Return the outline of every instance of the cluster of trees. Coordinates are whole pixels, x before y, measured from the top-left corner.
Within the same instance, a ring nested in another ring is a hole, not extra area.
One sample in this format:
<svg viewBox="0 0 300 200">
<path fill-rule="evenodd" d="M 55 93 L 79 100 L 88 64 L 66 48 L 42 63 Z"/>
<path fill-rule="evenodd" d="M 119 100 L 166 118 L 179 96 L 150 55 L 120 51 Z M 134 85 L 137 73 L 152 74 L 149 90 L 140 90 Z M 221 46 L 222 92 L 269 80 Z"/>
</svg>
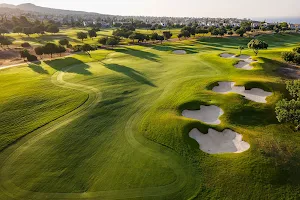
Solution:
<svg viewBox="0 0 300 200">
<path fill-rule="evenodd" d="M 114 46 L 119 44 L 120 43 L 120 39 L 121 38 L 117 37 L 113 36 L 115 37 L 104 37 L 99 39 L 98 42 L 103 45 L 107 45 Z"/>
<path fill-rule="evenodd" d="M 100 29 L 96 30 L 98 29 L 92 29 L 87 32 L 78 32 L 77 34 L 77 38 L 83 41 L 83 40 L 88 38 L 89 36 L 93 41 L 93 38 L 97 37 L 97 31 Z"/>
<path fill-rule="evenodd" d="M 54 33 L 58 33 L 59 29 L 55 22 L 49 21 L 45 23 L 38 20 L 36 20 L 33 22 L 29 20 L 24 16 L 19 16 L 21 17 L 14 17 L 13 16 L 11 20 L 2 20 L 2 22 L 0 25 L 0 34 L 11 33 L 9 32 L 19 33 L 23 33 L 29 36 L 36 33 L 39 34 L 44 34 L 45 32 Z"/>
<path fill-rule="evenodd" d="M 294 51 L 286 52 L 282 52 L 282 55 L 281 55 L 283 59 L 287 62 L 291 62 L 296 64 L 300 64 L 300 47 L 297 47 L 292 50 Z"/>
<path fill-rule="evenodd" d="M 35 50 L 34 48 L 36 54 L 42 57 L 44 54 L 51 55 L 51 59 L 53 55 L 54 54 L 61 54 L 65 52 L 66 52 L 66 48 L 65 47 L 61 45 L 57 45 L 53 43 L 48 43 L 43 46 L 36 47 Z"/>
<path fill-rule="evenodd" d="M 169 31 L 165 31 L 164 30 L 163 35 L 159 35 L 158 33 L 154 32 L 151 34 L 150 35 L 137 32 L 131 30 L 127 28 L 122 28 L 114 31 L 113 34 L 114 37 L 125 38 L 131 39 L 133 42 L 134 43 L 136 39 L 138 42 L 138 43 L 151 40 L 153 41 L 157 41 L 157 40 L 162 42 L 163 40 L 167 40 L 171 38 L 173 34 Z"/>
<path fill-rule="evenodd" d="M 21 57 L 21 58 L 25 58 L 29 61 L 31 62 L 36 61 L 37 61 L 37 57 L 34 55 L 30 54 L 28 50 L 26 49 L 24 49 L 19 52 Z"/>
<path fill-rule="evenodd" d="M 240 27 L 233 27 L 229 25 L 225 26 L 222 25 L 218 27 L 214 26 L 206 27 L 208 26 L 199 26 L 196 24 L 191 24 L 182 28 L 180 33 L 178 34 L 178 38 L 181 39 L 182 37 L 187 38 L 194 36 L 197 34 L 203 34 L 211 33 L 211 35 L 216 36 L 224 36 L 225 34 L 232 35 L 235 33 L 243 37 L 246 32 L 251 30 L 251 22 L 243 22 Z"/>
<path fill-rule="evenodd" d="M 276 104 L 276 106 L 275 111 L 279 122 L 289 122 L 295 125 L 296 129 L 296 130 L 300 130 L 300 80 L 296 80 L 292 81 L 288 81 L 286 84 L 286 87 L 292 97 L 292 100 L 284 99 L 280 101 Z"/>
<path fill-rule="evenodd" d="M 10 39 L 4 36 L 0 35 L 0 43 L 1 47 L 6 46 L 8 46 L 12 44 L 13 43 L 9 40 Z"/>
</svg>

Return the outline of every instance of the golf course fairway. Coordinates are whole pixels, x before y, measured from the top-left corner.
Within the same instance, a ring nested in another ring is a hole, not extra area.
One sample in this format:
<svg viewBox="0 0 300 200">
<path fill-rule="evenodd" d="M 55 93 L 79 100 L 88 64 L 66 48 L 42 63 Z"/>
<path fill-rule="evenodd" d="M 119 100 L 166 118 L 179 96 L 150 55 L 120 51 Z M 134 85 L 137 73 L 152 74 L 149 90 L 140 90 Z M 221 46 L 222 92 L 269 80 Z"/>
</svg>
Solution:
<svg viewBox="0 0 300 200">
<path fill-rule="evenodd" d="M 276 102 L 287 95 L 284 79 L 276 72 L 283 65 L 280 57 L 281 51 L 289 51 L 300 43 L 300 34 L 273 34 L 257 36 L 269 44 L 269 50 L 261 50 L 257 56 L 250 50 L 244 50 L 242 54 L 250 56 L 257 62 L 251 63 L 252 70 L 242 70 L 234 66 L 240 60 L 234 57 L 222 58 L 220 54 L 239 55 L 238 46 L 247 44 L 251 39 L 238 37 L 206 37 L 145 46 L 123 46 L 93 51 L 90 56 L 84 53 L 74 54 L 64 58 L 0 70 L 0 82 L 1 86 L 0 101 L 0 200 L 77 199 L 220 199 L 300 199 L 300 146 L 300 135 L 295 132 L 290 124 L 278 124 L 274 110 Z M 248 150 L 238 153 L 207 154 L 199 149 L 199 145 L 188 133 L 195 128 L 202 133 L 208 133 L 209 128 L 219 132 L 228 129 L 240 134 L 243 140 L 251 146 Z M 219 93 L 212 91 L 221 82 L 234 82 L 236 86 L 244 86 L 246 90 L 258 88 L 271 94 L 266 97 L 266 103 L 251 101 L 236 93 Z M 184 110 L 199 110 L 200 106 L 215 106 L 223 110 L 214 119 L 212 124 L 199 120 L 182 116 Z"/>
</svg>

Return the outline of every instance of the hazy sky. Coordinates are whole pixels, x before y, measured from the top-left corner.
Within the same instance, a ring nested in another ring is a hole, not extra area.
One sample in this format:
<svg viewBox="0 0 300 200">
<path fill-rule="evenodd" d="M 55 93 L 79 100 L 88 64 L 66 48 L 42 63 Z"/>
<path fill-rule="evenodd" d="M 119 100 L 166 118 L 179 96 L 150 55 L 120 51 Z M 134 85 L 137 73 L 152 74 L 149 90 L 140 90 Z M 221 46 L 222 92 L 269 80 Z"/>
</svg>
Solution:
<svg viewBox="0 0 300 200">
<path fill-rule="evenodd" d="M 183 1 L 177 0 L 87 0 L 83 1 L 69 0 L 0 0 L 0 3 L 18 4 L 25 3 L 33 3 L 40 6 L 72 10 L 89 11 L 106 14 L 129 15 L 172 16 L 176 16 L 181 17 L 185 16 L 196 17 L 228 17 L 249 18 L 262 17 L 289 16 L 300 17 L 300 0 L 181 0 Z"/>
</svg>

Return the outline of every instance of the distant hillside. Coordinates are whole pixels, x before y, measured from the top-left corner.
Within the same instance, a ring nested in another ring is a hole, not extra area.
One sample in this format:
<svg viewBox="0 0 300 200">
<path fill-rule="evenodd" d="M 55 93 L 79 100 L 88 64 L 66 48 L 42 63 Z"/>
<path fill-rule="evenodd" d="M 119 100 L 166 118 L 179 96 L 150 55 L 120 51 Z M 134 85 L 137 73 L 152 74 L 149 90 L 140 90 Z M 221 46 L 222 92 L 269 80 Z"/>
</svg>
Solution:
<svg viewBox="0 0 300 200">
<path fill-rule="evenodd" d="M 24 11 L 31 12 L 35 12 L 44 14 L 49 15 L 100 15 L 102 14 L 88 12 L 80 11 L 75 11 L 59 9 L 49 8 L 38 6 L 35 5 L 30 3 L 24 3 L 26 4 L 22 4 L 15 6 L 16 5 L 6 4 L 0 4 L 0 8 L 5 8 L 18 9 Z"/>
</svg>

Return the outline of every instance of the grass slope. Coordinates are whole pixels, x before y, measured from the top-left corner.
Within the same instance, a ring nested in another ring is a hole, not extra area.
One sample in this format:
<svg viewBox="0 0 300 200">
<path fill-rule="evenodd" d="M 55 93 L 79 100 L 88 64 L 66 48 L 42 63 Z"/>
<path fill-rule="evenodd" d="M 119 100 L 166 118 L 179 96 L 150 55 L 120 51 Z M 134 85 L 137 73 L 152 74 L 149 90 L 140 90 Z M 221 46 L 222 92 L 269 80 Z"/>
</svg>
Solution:
<svg viewBox="0 0 300 200">
<path fill-rule="evenodd" d="M 0 185 L 0 199 L 121 199 L 204 199 L 296 199 L 300 197 L 299 188 L 299 137 L 288 124 L 278 124 L 274 112 L 274 105 L 285 93 L 283 80 L 277 76 L 276 71 L 281 61 L 276 56 L 284 49 L 291 49 L 300 42 L 300 36 L 296 35 L 259 36 L 270 44 L 271 48 L 260 53 L 252 71 L 246 71 L 234 68 L 235 59 L 225 59 L 218 56 L 221 52 L 238 53 L 237 45 L 246 45 L 249 39 L 245 38 L 202 38 L 198 40 L 180 41 L 146 48 L 135 46 L 119 48 L 108 51 L 95 51 L 91 58 L 85 55 L 80 55 L 37 65 L 40 71 L 50 71 L 43 80 L 45 85 L 56 84 L 47 90 L 47 97 L 54 99 L 38 104 L 33 104 L 30 110 L 35 114 L 41 105 L 43 109 L 42 114 L 48 115 L 50 120 L 54 118 L 51 109 L 59 106 L 67 97 L 75 100 L 64 105 L 71 108 L 81 105 L 78 109 L 32 133 L 0 152 Z M 251 146 L 250 150 L 240 154 L 209 155 L 199 150 L 197 143 L 188 137 L 188 132 L 195 127 L 204 132 L 210 127 L 220 130 L 228 128 L 240 133 Z M 249 88 L 258 87 L 274 92 L 266 104 L 260 104 L 246 100 L 241 96 L 232 94 L 226 95 L 215 93 L 210 90 L 219 81 L 234 81 Z M 210 126 L 181 116 L 181 109 L 198 109 L 202 104 L 220 106 L 226 113 L 221 117 L 222 123 L 218 126 Z M 7 111 L 7 116 L 12 119 L 26 118 L 26 112 L 22 113 L 10 112 L 13 108 L 10 104 L 2 106 Z M 11 72 L 18 73 L 29 69 L 20 67 L 1 72 L 4 77 Z M 21 74 L 36 88 L 35 79 L 30 72 Z M 19 136 L 12 126 L 0 123 L 7 126 L 4 130 L 12 130 L 12 141 Z M 187 55 L 176 55 L 171 52 L 176 49 L 186 49 Z M 33 121 L 28 120 L 27 127 L 38 127 Z M 41 95 L 43 91 L 36 90 L 30 97 Z M 1 94 L 0 98 L 5 99 L 9 89 L 6 85 L 6 92 Z M 15 101 L 23 102 L 23 96 L 18 96 Z M 244 54 L 254 55 L 251 51 L 245 49 Z M 18 78 L 12 79 L 19 88 Z M 67 108 L 63 108 L 60 113 L 67 113 Z M 83 103 L 83 98 L 89 96 L 88 100 Z"/>
</svg>

